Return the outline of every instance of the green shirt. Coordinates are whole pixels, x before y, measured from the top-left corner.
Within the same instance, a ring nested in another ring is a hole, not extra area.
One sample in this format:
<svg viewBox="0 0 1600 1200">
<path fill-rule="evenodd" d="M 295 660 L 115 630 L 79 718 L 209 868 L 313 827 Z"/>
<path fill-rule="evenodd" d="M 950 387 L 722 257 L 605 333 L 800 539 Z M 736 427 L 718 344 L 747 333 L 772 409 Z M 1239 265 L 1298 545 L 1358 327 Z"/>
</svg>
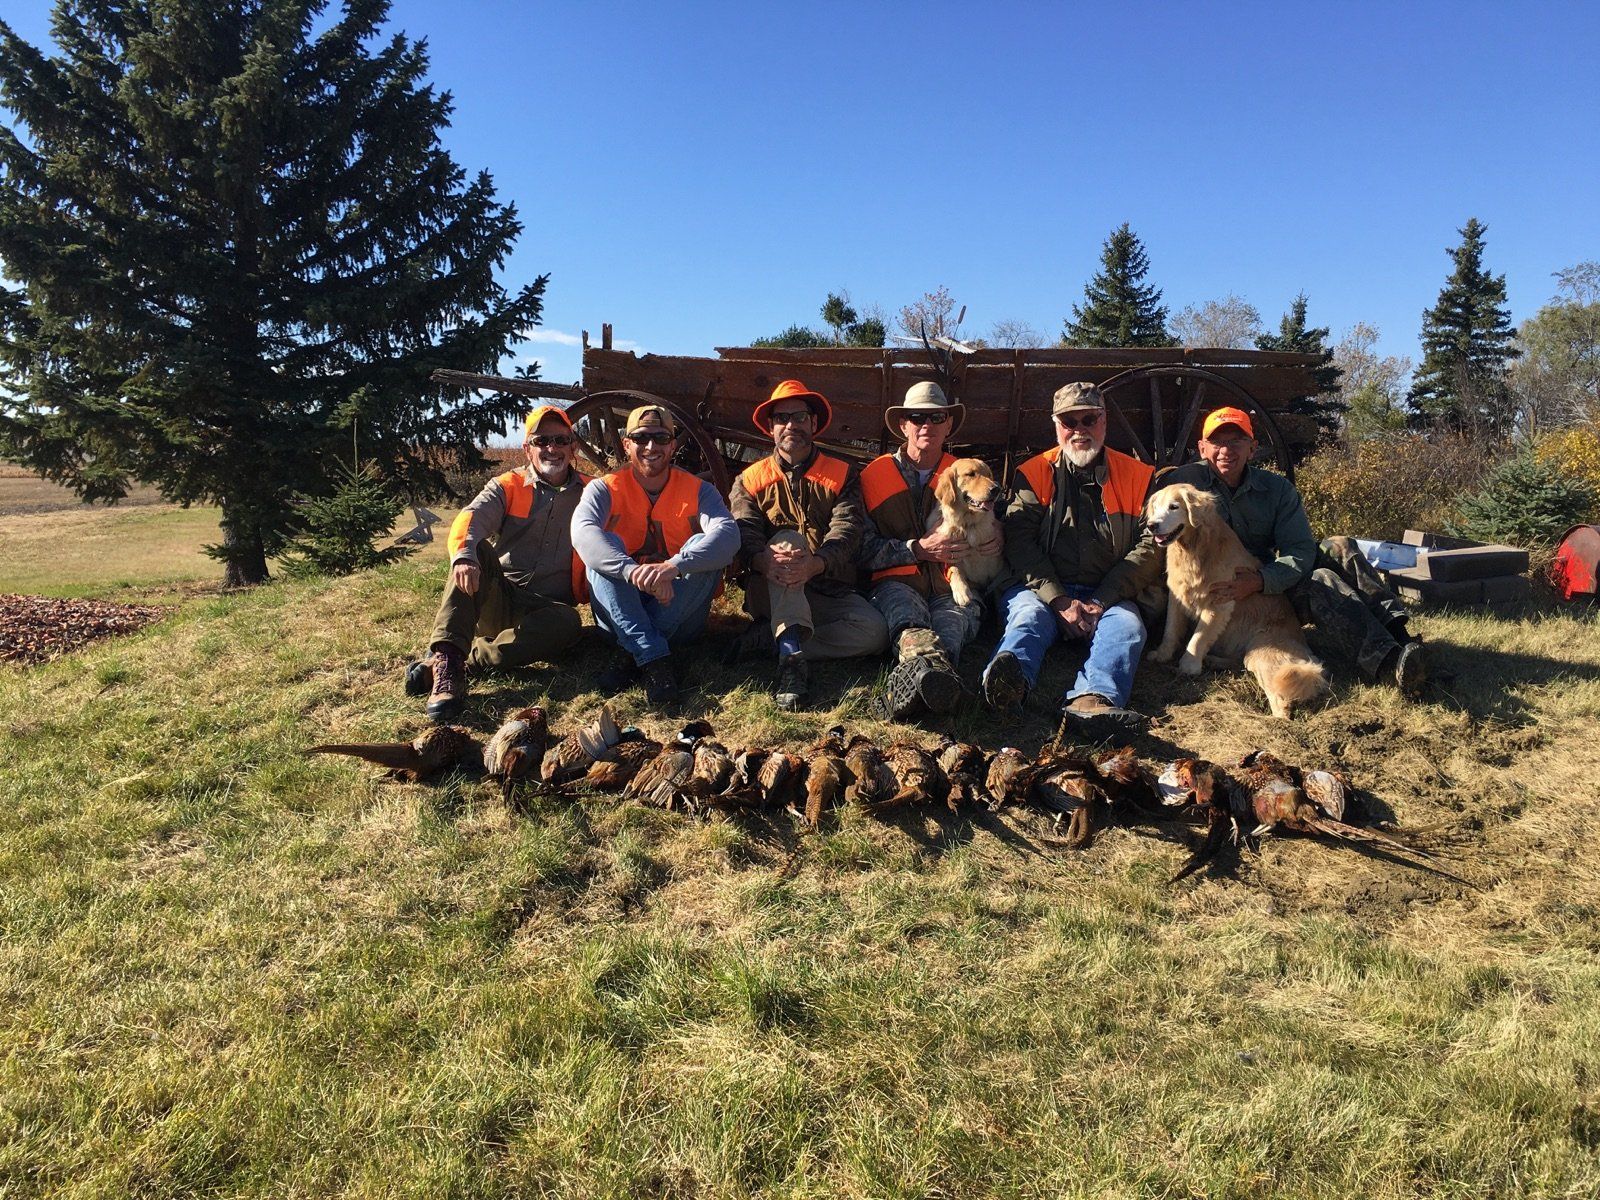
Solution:
<svg viewBox="0 0 1600 1200">
<path fill-rule="evenodd" d="M 1208 462 L 1200 461 L 1176 468 L 1156 479 L 1153 489 L 1178 483 L 1190 484 L 1216 497 L 1228 523 L 1249 552 L 1260 561 L 1264 593 L 1281 594 L 1297 584 L 1312 571 L 1319 548 L 1300 496 L 1290 480 L 1273 472 L 1248 465 L 1238 487 L 1231 490 Z"/>
</svg>

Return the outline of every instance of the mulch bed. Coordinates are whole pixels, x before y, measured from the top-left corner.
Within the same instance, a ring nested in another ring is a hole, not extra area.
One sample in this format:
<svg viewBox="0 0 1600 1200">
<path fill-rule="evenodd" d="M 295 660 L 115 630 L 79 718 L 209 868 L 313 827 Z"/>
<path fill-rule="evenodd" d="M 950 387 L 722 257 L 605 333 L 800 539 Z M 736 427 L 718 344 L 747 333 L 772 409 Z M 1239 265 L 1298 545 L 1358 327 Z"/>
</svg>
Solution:
<svg viewBox="0 0 1600 1200">
<path fill-rule="evenodd" d="M 168 610 L 158 606 L 125 605 L 102 601 L 61 599 L 0 593 L 0 661 L 26 665 L 47 661 L 101 638 L 134 632 L 166 615 Z"/>
</svg>

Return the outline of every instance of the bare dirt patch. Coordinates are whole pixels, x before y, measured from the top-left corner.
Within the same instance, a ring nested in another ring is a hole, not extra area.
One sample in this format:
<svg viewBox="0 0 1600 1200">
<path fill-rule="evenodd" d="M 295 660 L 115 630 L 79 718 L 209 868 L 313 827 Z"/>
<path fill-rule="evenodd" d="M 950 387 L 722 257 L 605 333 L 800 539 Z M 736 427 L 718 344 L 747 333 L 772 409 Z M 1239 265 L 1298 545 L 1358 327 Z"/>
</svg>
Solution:
<svg viewBox="0 0 1600 1200">
<path fill-rule="evenodd" d="M 94 600 L 68 600 L 0 593 L 0 660 L 25 665 L 46 661 L 102 638 L 134 632 L 162 618 L 168 610 L 158 606 L 126 605 Z"/>
</svg>

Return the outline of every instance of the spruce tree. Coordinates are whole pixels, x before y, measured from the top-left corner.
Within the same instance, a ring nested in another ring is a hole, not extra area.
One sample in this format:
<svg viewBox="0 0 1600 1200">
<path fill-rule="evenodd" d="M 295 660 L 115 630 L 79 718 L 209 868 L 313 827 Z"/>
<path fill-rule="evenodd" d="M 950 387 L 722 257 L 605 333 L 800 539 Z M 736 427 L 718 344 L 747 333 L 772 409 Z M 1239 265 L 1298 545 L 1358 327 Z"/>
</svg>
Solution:
<svg viewBox="0 0 1600 1200">
<path fill-rule="evenodd" d="M 1507 366 L 1521 354 L 1514 344 L 1515 332 L 1510 318 L 1504 275 L 1496 276 L 1484 270 L 1482 259 L 1485 227 L 1472 217 L 1461 231 L 1462 243 L 1448 252 L 1455 266 L 1434 307 L 1423 314 L 1422 343 L 1423 358 L 1407 399 L 1418 417 L 1431 424 L 1444 424 L 1457 429 L 1477 427 L 1504 433 L 1514 420 L 1514 405 L 1506 380 Z"/>
<path fill-rule="evenodd" d="M 1086 287 L 1085 304 L 1073 306 L 1073 317 L 1066 322 L 1062 342 L 1066 346 L 1097 347 L 1163 347 L 1175 345 L 1165 326 L 1167 311 L 1160 303 L 1162 291 L 1142 283 L 1149 269 L 1148 257 L 1139 239 L 1126 222 L 1110 234 L 1102 250 L 1102 269 Z"/>
<path fill-rule="evenodd" d="M 1318 355 L 1320 364 L 1312 368 L 1315 390 L 1308 395 L 1293 399 L 1289 405 L 1289 411 L 1310 416 L 1316 421 L 1321 434 L 1330 436 L 1337 433 L 1346 406 L 1340 397 L 1339 387 L 1342 371 L 1333 362 L 1333 353 L 1326 343 L 1330 331 L 1327 327 L 1309 328 L 1307 324 L 1308 299 L 1302 291 L 1282 318 L 1277 334 L 1261 334 L 1256 339 L 1256 349 Z"/>
<path fill-rule="evenodd" d="M 426 49 L 403 35 L 383 36 L 387 0 L 347 0 L 328 18 L 324 0 L 63 0 L 54 9 L 55 55 L 34 49 L 0 21 L 0 99 L 14 121 L 0 129 L 0 265 L 20 286 L 0 308 L 0 450 L 95 501 L 120 499 L 133 479 L 153 483 L 171 501 L 220 504 L 227 582 L 258 583 L 293 528 L 292 496 L 327 492 L 335 481 L 327 468 L 359 429 L 359 451 L 398 491 L 418 498 L 443 491 L 446 466 L 483 467 L 477 448 L 526 403 L 508 395 L 464 399 L 428 379 L 438 366 L 488 372 L 540 315 L 544 278 L 510 294 L 494 277 L 522 228 L 513 207 L 498 203 L 486 173 L 469 180 L 440 144 L 452 101 L 426 82 Z"/>
</svg>

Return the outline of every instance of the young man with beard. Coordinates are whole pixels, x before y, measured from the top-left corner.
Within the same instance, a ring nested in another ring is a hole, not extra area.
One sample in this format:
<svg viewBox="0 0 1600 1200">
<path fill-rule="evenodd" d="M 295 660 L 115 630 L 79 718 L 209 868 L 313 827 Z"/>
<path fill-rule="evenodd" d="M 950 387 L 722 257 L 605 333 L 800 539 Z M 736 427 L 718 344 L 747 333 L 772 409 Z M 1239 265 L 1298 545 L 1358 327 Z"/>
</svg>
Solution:
<svg viewBox="0 0 1600 1200">
<path fill-rule="evenodd" d="M 752 413 L 755 426 L 774 441 L 774 453 L 743 470 L 731 490 L 730 505 L 741 534 L 747 612 L 759 622 L 769 620 L 780 667 L 774 696 L 780 709 L 797 710 L 809 700 L 809 660 L 881 654 L 888 640 L 884 619 L 857 589 L 857 563 L 865 522 L 859 473 L 852 465 L 817 450 L 812 441 L 828 427 L 832 410 L 825 398 L 797 380 L 785 380 Z"/>
<path fill-rule="evenodd" d="M 1164 559 L 1144 524 L 1142 512 L 1154 469 L 1104 445 L 1107 413 L 1104 398 L 1094 384 L 1066 384 L 1054 394 L 1052 409 L 1058 446 L 1023 463 L 1017 473 L 1004 528 L 1008 577 L 1001 584 L 1002 640 L 984 675 L 984 698 L 998 710 L 1019 706 L 1035 683 L 1047 649 L 1061 637 L 1088 641 L 1088 657 L 1064 700 L 1062 716 L 1088 738 L 1119 736 L 1143 730 L 1148 718 L 1126 708 L 1133 678 L 1146 638 L 1146 628 L 1133 598 L 1159 581 Z"/>
<path fill-rule="evenodd" d="M 1355 663 L 1369 681 L 1392 680 L 1407 698 L 1418 696 L 1426 680 L 1421 641 L 1407 629 L 1409 613 L 1348 536 L 1316 541 L 1299 494 L 1288 478 L 1250 465 L 1258 448 L 1250 416 L 1240 408 L 1226 407 L 1210 413 L 1203 423 L 1198 448 L 1202 460 L 1163 473 L 1159 485 L 1186 483 L 1211 493 L 1246 549 L 1262 563 L 1259 570 L 1239 571 L 1232 581 L 1213 585 L 1212 593 L 1220 600 L 1239 599 L 1257 592 L 1287 595 L 1303 620 L 1309 618 L 1337 656 Z"/>
<path fill-rule="evenodd" d="M 585 566 L 592 613 L 624 654 L 624 661 L 601 677 L 602 690 L 615 694 L 641 674 L 650 704 L 670 703 L 679 693 L 670 658 L 671 649 L 693 639 L 703 630 L 718 583 L 739 548 L 739 532 L 716 487 L 671 464 L 678 434 L 672 416 L 660 405 L 643 405 L 629 413 L 623 437 L 628 468 L 592 481 L 585 489 L 571 523 L 572 544 Z"/>
<path fill-rule="evenodd" d="M 897 662 L 887 681 L 882 706 L 889 719 L 901 720 L 924 709 L 936 714 L 951 710 L 960 698 L 961 687 L 956 668 L 963 647 L 977 632 L 982 606 L 956 603 L 946 576 L 948 565 L 962 562 L 971 551 L 965 540 L 927 532 L 929 515 L 937 510 L 934 492 L 945 469 L 957 460 L 943 449 L 964 419 L 964 405 L 950 403 L 939 385 L 925 381 L 909 388 L 901 404 L 887 409 L 884 423 L 903 443 L 894 453 L 880 456 L 862 470 L 861 483 L 867 518 L 861 565 L 870 573 L 870 601 L 886 621 Z M 997 533 L 993 545 L 980 548 L 986 553 L 999 554 L 1004 538 Z"/>
<path fill-rule="evenodd" d="M 573 468 L 574 440 L 570 421 L 559 407 L 541 406 L 525 422 L 525 466 L 496 477 L 454 519 L 447 541 L 452 570 L 429 643 L 430 657 L 410 665 L 406 676 L 408 693 L 428 692 L 426 715 L 435 722 L 448 722 L 463 710 L 467 697 L 466 668 L 516 667 L 557 658 L 577 641 L 583 624 L 574 604 L 583 599 L 582 565 L 574 555 L 568 527 L 587 479 Z"/>
</svg>

